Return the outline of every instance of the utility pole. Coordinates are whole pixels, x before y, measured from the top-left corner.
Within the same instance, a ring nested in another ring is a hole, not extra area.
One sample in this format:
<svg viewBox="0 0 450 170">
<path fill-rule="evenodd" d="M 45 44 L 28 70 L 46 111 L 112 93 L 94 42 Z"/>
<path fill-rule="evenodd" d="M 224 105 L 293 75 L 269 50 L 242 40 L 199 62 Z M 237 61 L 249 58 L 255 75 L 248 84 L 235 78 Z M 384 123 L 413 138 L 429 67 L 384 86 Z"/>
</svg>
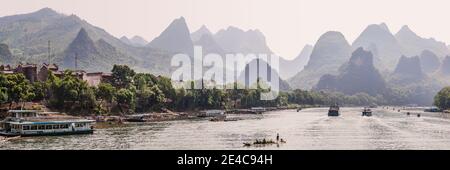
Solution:
<svg viewBox="0 0 450 170">
<path fill-rule="evenodd" d="M 75 70 L 79 69 L 77 67 L 79 66 L 77 65 L 78 59 L 78 55 L 76 51 L 75 56 Z"/>
<path fill-rule="evenodd" d="M 51 42 L 49 39 L 48 44 L 48 63 L 50 66 L 51 62 Z"/>
</svg>

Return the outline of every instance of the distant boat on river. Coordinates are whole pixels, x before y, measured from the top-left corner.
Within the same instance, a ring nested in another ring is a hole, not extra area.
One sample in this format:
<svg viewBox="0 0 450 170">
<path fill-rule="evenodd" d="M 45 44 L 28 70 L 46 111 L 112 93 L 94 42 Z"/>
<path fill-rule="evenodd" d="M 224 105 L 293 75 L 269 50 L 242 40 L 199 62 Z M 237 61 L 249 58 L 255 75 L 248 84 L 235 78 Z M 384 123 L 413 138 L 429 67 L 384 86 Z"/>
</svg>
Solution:
<svg viewBox="0 0 450 170">
<path fill-rule="evenodd" d="M 371 117 L 372 115 L 372 110 L 369 108 L 364 108 L 363 113 L 362 111 L 362 116 Z"/>
<path fill-rule="evenodd" d="M 328 112 L 328 116 L 337 117 L 335 116 L 340 116 L 340 107 L 336 104 L 332 106 L 331 105 Z"/>
</svg>

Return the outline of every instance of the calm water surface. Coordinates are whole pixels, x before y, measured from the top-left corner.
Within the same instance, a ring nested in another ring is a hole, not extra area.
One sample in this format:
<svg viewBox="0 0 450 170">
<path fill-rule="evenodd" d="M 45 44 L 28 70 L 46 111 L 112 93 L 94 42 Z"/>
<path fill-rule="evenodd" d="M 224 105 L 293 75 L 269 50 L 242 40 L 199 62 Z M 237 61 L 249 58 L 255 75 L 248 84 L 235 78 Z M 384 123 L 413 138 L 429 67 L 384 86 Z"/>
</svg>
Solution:
<svg viewBox="0 0 450 170">
<path fill-rule="evenodd" d="M 313 149 L 450 149 L 450 119 L 440 114 L 422 113 L 422 117 L 410 116 L 400 113 L 395 113 L 380 109 L 374 109 L 374 117 L 361 117 L 361 108 L 342 108 L 342 117 L 327 117 L 327 108 L 313 108 L 297 112 L 292 110 L 271 112 L 261 115 L 235 115 L 243 120 L 232 122 L 211 122 L 207 119 L 197 120 L 190 120 L 137 124 L 133 124 L 120 127 L 105 129 L 99 129 L 92 135 L 85 135 L 50 137 L 31 137 L 0 141 L 0 149 L 129 149 L 152 149 L 165 150 L 188 149 L 283 149 L 289 150 L 294 149 L 306 150 Z M 244 147 L 242 142 L 252 142 L 256 139 L 274 139 L 277 133 L 288 142 L 279 146 L 275 145 L 261 147 Z"/>
</svg>

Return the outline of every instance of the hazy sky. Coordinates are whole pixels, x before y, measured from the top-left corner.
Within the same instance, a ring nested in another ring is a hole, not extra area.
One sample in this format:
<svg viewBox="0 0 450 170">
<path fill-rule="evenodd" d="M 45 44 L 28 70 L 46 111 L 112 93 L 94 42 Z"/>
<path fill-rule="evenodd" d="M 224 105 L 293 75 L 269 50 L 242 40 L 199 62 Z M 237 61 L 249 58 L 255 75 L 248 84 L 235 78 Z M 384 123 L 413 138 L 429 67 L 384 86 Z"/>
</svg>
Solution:
<svg viewBox="0 0 450 170">
<path fill-rule="evenodd" d="M 195 31 L 204 24 L 213 32 L 231 25 L 246 29 L 258 29 L 265 34 L 269 47 L 276 53 L 286 58 L 296 57 L 305 44 L 313 44 L 322 33 L 331 30 L 340 31 L 345 35 L 348 41 L 352 42 L 368 24 L 385 22 L 394 33 L 404 25 L 409 25 L 412 30 L 424 37 L 432 37 L 445 42 L 450 42 L 450 1 L 446 0 L 304 0 L 0 0 L 0 16 L 32 12 L 44 7 L 49 7 L 59 12 L 67 14 L 75 14 L 92 24 L 100 27 L 117 37 L 139 35 L 150 41 L 164 30 L 172 20 L 181 16 L 185 17 L 191 32 Z"/>
</svg>

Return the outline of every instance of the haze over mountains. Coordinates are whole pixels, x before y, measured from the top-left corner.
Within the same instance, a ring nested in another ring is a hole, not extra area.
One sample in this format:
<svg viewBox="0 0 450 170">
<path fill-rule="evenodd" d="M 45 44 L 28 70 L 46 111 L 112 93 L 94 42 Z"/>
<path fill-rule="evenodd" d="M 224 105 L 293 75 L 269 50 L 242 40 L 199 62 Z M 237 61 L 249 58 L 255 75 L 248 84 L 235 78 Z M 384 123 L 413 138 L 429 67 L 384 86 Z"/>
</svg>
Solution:
<svg viewBox="0 0 450 170">
<path fill-rule="evenodd" d="M 337 91 L 345 94 L 352 95 L 363 92 L 376 97 L 377 94 L 384 94 L 386 91 L 386 84 L 382 76 L 374 66 L 372 53 L 365 50 L 361 47 L 354 51 L 349 61 L 343 67 L 339 72 L 339 74 L 335 76 L 329 74 L 322 76 L 319 82 L 316 87 L 316 89 L 321 90 Z"/>
<path fill-rule="evenodd" d="M 308 63 L 302 71 L 289 80 L 290 84 L 295 88 L 309 89 L 316 85 L 320 78 L 322 76 L 326 74 L 332 74 L 336 73 L 341 65 L 345 63 L 349 59 L 351 52 L 351 47 L 341 32 L 331 31 L 322 35 L 316 43 L 312 52 Z"/>
<path fill-rule="evenodd" d="M 170 66 L 171 56 L 177 53 L 193 54 L 194 46 L 202 46 L 204 55 L 208 53 L 216 53 L 222 55 L 229 53 L 256 54 L 272 54 L 273 52 L 267 44 L 265 36 L 258 29 L 246 30 L 231 26 L 213 33 L 204 25 L 198 30 L 191 32 L 185 19 L 181 17 L 173 20 L 159 36 L 149 42 L 140 36 L 115 38 L 106 31 L 87 22 L 75 15 L 66 15 L 58 13 L 48 7 L 32 13 L 0 17 L 0 63 L 15 64 L 21 61 L 34 63 L 53 62 L 59 64 L 65 68 L 80 69 L 109 72 L 114 64 L 127 64 L 139 72 L 149 72 L 161 75 L 169 75 L 174 70 Z M 426 81 L 443 86 L 450 83 L 445 77 L 450 75 L 450 57 L 445 57 L 450 54 L 449 46 L 432 38 L 423 38 L 416 34 L 408 26 L 404 26 L 394 35 L 385 23 L 368 25 L 354 42 L 348 42 L 344 35 L 337 31 L 330 31 L 323 34 L 314 45 L 309 45 L 298 49 L 299 55 L 291 60 L 280 58 L 279 74 L 281 78 L 288 81 L 290 87 L 304 89 L 336 87 L 333 82 L 343 83 L 340 79 L 346 79 L 348 74 L 357 76 L 348 70 L 357 70 L 353 58 L 362 58 L 351 55 L 356 51 L 357 56 L 370 56 L 366 51 L 370 52 L 371 57 L 364 57 L 372 61 L 361 59 L 355 60 L 373 64 L 360 65 L 372 70 L 376 69 L 389 87 L 399 81 L 411 85 L 418 82 Z M 412 81 L 406 81 L 407 75 L 416 76 Z M 374 77 L 375 73 L 368 71 L 368 77 Z M 351 82 L 356 86 L 364 82 Z M 50 56 L 47 54 L 50 40 Z M 337 90 L 346 91 L 341 88 L 332 88 Z M 372 92 L 365 90 L 359 90 L 363 92 Z"/>
<path fill-rule="evenodd" d="M 131 45 L 137 47 L 142 47 L 148 44 L 149 42 L 143 38 L 139 36 L 135 36 L 130 39 L 128 37 L 124 36 L 120 38 L 121 41 L 129 45 Z"/>
<path fill-rule="evenodd" d="M 299 55 L 295 58 L 291 60 L 287 60 L 282 58 L 280 58 L 280 75 L 282 78 L 286 80 L 294 76 L 302 70 L 303 70 L 306 65 L 307 65 L 311 55 L 314 47 L 311 45 L 305 45 Z"/>
<path fill-rule="evenodd" d="M 390 81 L 395 84 L 398 84 L 403 85 L 418 82 L 420 82 L 428 77 L 426 75 L 423 71 L 421 61 L 419 57 L 418 56 L 412 57 L 410 57 L 402 56 L 399 61 L 394 72 L 393 73 Z"/>
<path fill-rule="evenodd" d="M 270 66 L 266 61 L 259 59 L 254 59 L 249 62 L 245 67 L 245 68 L 240 74 L 238 78 L 238 82 L 246 87 L 250 87 L 255 86 L 259 78 L 259 81 L 264 82 L 273 82 L 276 77 L 278 77 L 279 89 L 281 91 L 286 91 L 291 90 L 291 88 L 287 82 L 280 78 L 277 71 Z M 261 65 L 267 65 L 267 69 L 259 69 L 260 64 Z M 252 74 L 258 75 L 257 76 L 257 77 L 248 76 Z M 272 78 L 272 74 L 276 76 Z"/>
<path fill-rule="evenodd" d="M 407 56 L 410 56 L 419 55 L 422 51 L 427 50 L 434 53 L 436 55 L 440 58 L 442 59 L 444 57 L 449 54 L 449 49 L 446 45 L 445 43 L 441 42 L 438 41 L 433 38 L 426 39 L 419 36 L 415 33 L 407 26 L 403 26 L 400 30 L 400 31 L 395 34 L 395 37 L 402 47 L 403 54 Z"/>
<path fill-rule="evenodd" d="M 446 56 L 442 63 L 440 70 L 440 73 L 445 76 L 450 76 L 450 56 Z"/>
<path fill-rule="evenodd" d="M 383 23 L 378 25 L 374 24 L 368 26 L 354 42 L 353 41 L 352 48 L 355 49 L 361 47 L 372 52 L 375 57 L 375 64 L 377 68 L 392 70 L 395 66 L 398 60 L 402 54 L 401 46 L 398 42 L 396 38 L 392 34 L 387 27 L 386 24 Z"/>
<path fill-rule="evenodd" d="M 0 57 L 5 63 L 9 63 L 13 61 L 13 57 L 8 45 L 6 44 L 0 44 Z"/>
<path fill-rule="evenodd" d="M 183 17 L 179 17 L 181 18 L 176 19 L 157 37 L 148 44 L 148 46 L 153 48 L 160 49 L 170 52 L 180 53 L 193 54 L 193 45 L 192 40 L 190 36 L 190 32 L 185 20 Z"/>
<path fill-rule="evenodd" d="M 226 52 L 231 53 L 239 53 L 248 54 L 250 53 L 257 54 L 261 53 L 266 54 L 272 54 L 272 52 L 267 45 L 264 35 L 258 30 L 251 30 L 245 31 L 235 27 L 228 27 L 227 29 L 223 29 L 217 32 L 214 36 L 217 42 Z"/>
<path fill-rule="evenodd" d="M 428 50 L 424 50 L 420 55 L 421 66 L 423 71 L 428 74 L 433 73 L 438 70 L 441 65 L 441 64 L 440 60 L 438 56 L 432 52 Z"/>
<path fill-rule="evenodd" d="M 148 47 L 135 47 L 124 43 L 104 30 L 88 23 L 75 15 L 68 16 L 63 14 L 58 13 L 48 7 L 32 13 L 9 16 L 0 18 L 0 42 L 8 44 L 14 56 L 14 60 L 8 63 L 15 64 L 19 62 L 44 63 L 53 62 L 64 66 L 64 62 L 70 44 L 74 41 L 82 28 L 87 33 L 87 37 L 97 44 L 97 49 L 99 47 L 97 42 L 101 39 L 108 44 L 115 48 L 109 48 L 114 49 L 122 54 L 113 56 L 117 57 L 126 56 L 125 59 L 110 60 L 110 58 L 93 57 L 80 56 L 79 64 L 79 68 L 83 68 L 89 71 L 104 71 L 109 72 L 113 67 L 90 67 L 94 65 L 83 65 L 83 63 L 89 63 L 89 61 L 83 61 L 83 59 L 95 58 L 98 62 L 108 63 L 107 66 L 112 66 L 115 61 L 129 60 L 130 61 L 137 60 L 133 63 L 126 62 L 121 64 L 128 64 L 135 69 L 141 71 L 150 71 L 156 74 L 163 74 L 167 75 L 170 70 L 166 67 L 162 67 L 160 63 L 170 64 L 169 54 L 161 50 Z M 50 41 L 51 57 L 48 56 L 49 41 Z M 92 43 L 88 43 L 90 47 L 85 48 L 93 49 Z M 103 54 L 112 53 L 116 53 L 113 51 L 104 52 Z M 94 49 L 88 54 L 96 54 Z M 80 50 L 79 54 L 84 54 Z"/>
</svg>

